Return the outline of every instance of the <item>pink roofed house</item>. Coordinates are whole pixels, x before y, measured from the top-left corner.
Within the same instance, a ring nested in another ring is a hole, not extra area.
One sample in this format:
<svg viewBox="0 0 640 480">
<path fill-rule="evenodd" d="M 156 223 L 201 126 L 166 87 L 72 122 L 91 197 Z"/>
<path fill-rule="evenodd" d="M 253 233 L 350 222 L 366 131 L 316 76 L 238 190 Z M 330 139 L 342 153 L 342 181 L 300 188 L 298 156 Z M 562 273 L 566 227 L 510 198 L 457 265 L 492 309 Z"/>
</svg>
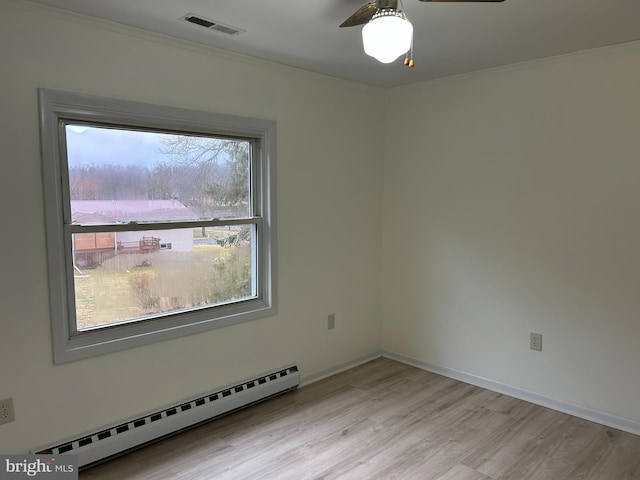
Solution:
<svg viewBox="0 0 640 480">
<path fill-rule="evenodd" d="M 75 234 L 73 245 L 75 265 L 80 268 L 95 268 L 105 260 L 118 254 L 139 253 L 150 253 L 162 250 L 183 251 L 191 251 L 193 246 L 193 233 L 191 228 L 181 229 L 91 233 Z M 193 220 L 199 217 L 177 200 L 71 200 L 72 223 L 89 225 L 96 224 L 120 224 L 132 222 L 175 221 Z"/>
</svg>

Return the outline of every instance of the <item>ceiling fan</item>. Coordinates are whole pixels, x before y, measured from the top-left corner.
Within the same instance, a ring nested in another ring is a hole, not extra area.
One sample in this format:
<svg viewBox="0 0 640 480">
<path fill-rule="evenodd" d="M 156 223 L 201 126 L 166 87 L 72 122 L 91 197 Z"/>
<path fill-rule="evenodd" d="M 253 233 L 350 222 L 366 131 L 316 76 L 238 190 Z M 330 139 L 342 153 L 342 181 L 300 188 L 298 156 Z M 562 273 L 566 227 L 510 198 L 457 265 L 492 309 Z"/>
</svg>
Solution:
<svg viewBox="0 0 640 480">
<path fill-rule="evenodd" d="M 340 25 L 340 27 L 348 27 L 365 24 L 362 33 L 365 53 L 384 63 L 391 63 L 401 55 L 413 49 L 413 28 L 402 9 L 398 9 L 398 0 L 377 0 L 363 5 Z M 501 2 L 505 0 L 418 0 L 422 2 Z M 413 59 L 407 56 L 404 64 L 410 67 L 414 66 Z"/>
</svg>

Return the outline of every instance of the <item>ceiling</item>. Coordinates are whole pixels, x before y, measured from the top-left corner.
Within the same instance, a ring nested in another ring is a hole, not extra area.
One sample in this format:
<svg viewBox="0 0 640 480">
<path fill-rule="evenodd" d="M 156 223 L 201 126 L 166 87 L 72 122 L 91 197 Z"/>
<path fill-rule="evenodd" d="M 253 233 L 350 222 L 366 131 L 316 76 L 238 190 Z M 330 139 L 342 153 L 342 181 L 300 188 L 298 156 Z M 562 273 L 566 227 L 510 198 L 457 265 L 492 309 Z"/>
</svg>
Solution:
<svg viewBox="0 0 640 480">
<path fill-rule="evenodd" d="M 500 3 L 422 3 L 417 0 L 402 0 L 407 17 L 414 25 L 415 67 L 411 69 L 403 65 L 402 58 L 391 64 L 382 64 L 364 54 L 361 41 L 361 27 L 339 28 L 339 24 L 364 4 L 367 0 L 280 0 L 276 2 L 256 0 L 32 0 L 38 3 L 88 15 L 312 71 L 376 86 L 391 87 L 493 67 L 604 46 L 640 40 L 640 0 L 506 0 Z M 231 36 L 180 20 L 187 12 L 246 31 L 238 35 Z"/>
</svg>

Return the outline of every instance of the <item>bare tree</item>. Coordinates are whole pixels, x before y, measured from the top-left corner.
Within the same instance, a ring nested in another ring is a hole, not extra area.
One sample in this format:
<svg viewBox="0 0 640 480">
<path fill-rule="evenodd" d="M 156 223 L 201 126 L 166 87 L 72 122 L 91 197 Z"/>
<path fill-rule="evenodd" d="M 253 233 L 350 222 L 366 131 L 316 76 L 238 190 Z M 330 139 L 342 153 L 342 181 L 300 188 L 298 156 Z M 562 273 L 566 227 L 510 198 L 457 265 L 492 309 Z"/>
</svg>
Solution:
<svg viewBox="0 0 640 480">
<path fill-rule="evenodd" d="M 230 207 L 247 206 L 249 201 L 250 143 L 243 140 L 190 136 L 166 135 L 163 139 L 165 147 L 163 153 L 171 158 L 171 163 L 175 168 L 172 176 L 175 190 L 180 196 L 181 201 L 193 207 L 199 207 L 202 213 L 209 212 L 220 206 Z"/>
</svg>

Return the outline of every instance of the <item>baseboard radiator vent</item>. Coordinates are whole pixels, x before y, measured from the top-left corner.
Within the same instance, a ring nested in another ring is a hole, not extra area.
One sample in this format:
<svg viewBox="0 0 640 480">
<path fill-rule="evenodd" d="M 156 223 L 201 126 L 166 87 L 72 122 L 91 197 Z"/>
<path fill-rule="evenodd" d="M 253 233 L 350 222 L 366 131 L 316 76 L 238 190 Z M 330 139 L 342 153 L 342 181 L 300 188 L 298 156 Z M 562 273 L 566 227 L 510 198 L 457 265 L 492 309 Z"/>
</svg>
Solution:
<svg viewBox="0 0 640 480">
<path fill-rule="evenodd" d="M 297 365 L 286 368 L 225 388 L 177 405 L 107 428 L 34 452 L 36 454 L 74 454 L 78 456 L 78 466 L 82 469 L 104 461 L 118 455 L 197 425 L 297 388 L 300 382 L 300 377 Z"/>
</svg>

